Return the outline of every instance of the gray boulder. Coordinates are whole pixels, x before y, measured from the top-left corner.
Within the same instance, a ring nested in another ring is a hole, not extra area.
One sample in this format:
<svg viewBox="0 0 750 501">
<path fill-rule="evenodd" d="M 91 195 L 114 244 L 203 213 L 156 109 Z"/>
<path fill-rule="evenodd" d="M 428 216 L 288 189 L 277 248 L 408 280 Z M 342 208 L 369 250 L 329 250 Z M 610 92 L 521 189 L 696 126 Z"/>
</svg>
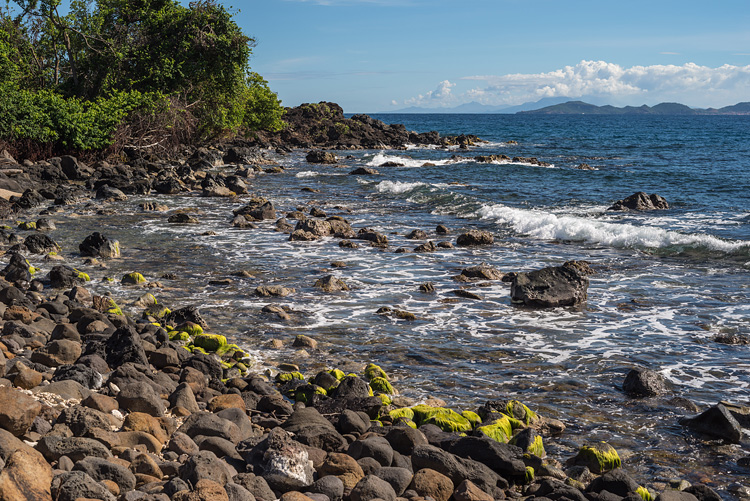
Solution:
<svg viewBox="0 0 750 501">
<path fill-rule="evenodd" d="M 657 372 L 649 369 L 636 368 L 630 370 L 623 383 L 623 389 L 628 396 L 635 397 L 648 397 L 660 395 L 666 393 L 668 390 L 667 382 L 663 376 Z"/>
<path fill-rule="evenodd" d="M 742 437 L 742 430 L 738 422 L 723 404 L 717 404 L 699 415 L 692 417 L 684 417 L 679 420 L 680 424 L 695 432 L 712 437 L 722 439 L 728 442 L 738 444 Z"/>
</svg>

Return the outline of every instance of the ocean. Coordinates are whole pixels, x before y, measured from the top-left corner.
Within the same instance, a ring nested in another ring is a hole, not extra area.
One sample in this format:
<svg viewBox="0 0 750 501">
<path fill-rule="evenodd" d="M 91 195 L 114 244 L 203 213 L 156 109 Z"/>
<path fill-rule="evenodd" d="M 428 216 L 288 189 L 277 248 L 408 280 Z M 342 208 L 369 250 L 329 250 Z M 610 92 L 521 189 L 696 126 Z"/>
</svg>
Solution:
<svg viewBox="0 0 750 501">
<path fill-rule="evenodd" d="M 687 433 L 676 420 L 724 400 L 750 406 L 750 345 L 718 343 L 717 335 L 750 335 L 750 123 L 748 117 L 714 116 L 373 115 L 388 123 L 404 123 L 409 130 L 474 134 L 488 142 L 466 150 L 409 147 L 403 150 L 338 152 L 339 165 L 307 165 L 302 150 L 279 158 L 284 173 L 258 175 L 250 189 L 267 198 L 282 212 L 315 207 L 346 218 L 355 228 L 370 227 L 388 234 L 390 248 L 342 249 L 335 239 L 299 243 L 276 231 L 274 221 L 260 223 L 258 229 L 241 231 L 231 228 L 231 212 L 243 202 L 192 195 L 131 197 L 116 214 L 63 215 L 53 239 L 73 250 L 89 232 L 98 230 L 122 242 L 123 258 L 99 273 L 117 277 L 135 269 L 154 281 L 167 271 L 179 277 L 154 293 L 172 308 L 197 303 L 214 332 L 228 335 L 251 352 L 261 372 L 282 361 L 296 362 L 307 375 L 331 367 L 378 363 L 392 376 L 400 393 L 416 400 L 437 396 L 456 409 L 474 409 L 489 399 L 516 398 L 540 414 L 562 420 L 569 427 L 562 437 L 544 443 L 549 455 L 561 460 L 572 456 L 583 442 L 605 440 L 618 450 L 625 466 L 641 482 L 682 478 L 720 488 L 749 474 L 736 460 L 747 455 L 747 446 L 716 446 Z M 530 271 L 570 260 L 587 260 L 595 270 L 583 307 L 534 310 L 511 305 L 508 283 L 494 282 L 471 286 L 479 301 L 454 296 L 453 291 L 466 285 L 452 279 L 467 267 L 486 262 L 504 272 Z M 454 242 L 458 234 L 473 227 L 493 232 L 496 243 L 491 247 L 441 249 L 433 253 L 395 253 L 400 246 L 411 249 L 422 243 L 405 238 L 414 228 L 429 232 L 431 240 Z M 626 373 L 635 366 L 658 370 L 672 385 L 670 396 L 648 399 L 629 399 L 620 389 Z M 670 205 L 670 210 L 639 213 L 608 212 L 611 203 L 640 191 L 662 195 Z M 140 212 L 138 205 L 146 200 L 193 210 L 202 224 L 194 227 L 168 225 L 165 214 Z M 289 342 L 299 333 L 317 339 L 321 350 L 303 354 L 292 347 L 271 351 L 266 344 L 272 337 Z M 329 273 L 346 281 L 351 291 L 324 295 L 312 284 Z M 252 290 L 264 283 L 296 288 L 290 297 L 274 299 L 255 298 Z M 493 154 L 535 158 L 552 165 L 544 168 L 527 162 L 477 163 L 472 157 Z M 144 292 L 100 282 L 92 287 L 110 291 L 126 307 Z M 375 313 L 383 305 L 415 313 L 416 321 L 396 320 Z M 284 322 L 260 310 L 269 303 L 289 308 L 291 320 Z M 245 268 L 255 279 L 233 279 L 229 285 L 208 285 Z M 358 166 L 374 167 L 380 175 L 355 177 L 348 173 Z M 433 282 L 435 294 L 420 293 L 419 284 Z M 437 224 L 448 226 L 450 235 L 435 235 Z M 584 162 L 594 170 L 577 169 Z M 401 166 L 381 167 L 387 161 Z"/>
</svg>

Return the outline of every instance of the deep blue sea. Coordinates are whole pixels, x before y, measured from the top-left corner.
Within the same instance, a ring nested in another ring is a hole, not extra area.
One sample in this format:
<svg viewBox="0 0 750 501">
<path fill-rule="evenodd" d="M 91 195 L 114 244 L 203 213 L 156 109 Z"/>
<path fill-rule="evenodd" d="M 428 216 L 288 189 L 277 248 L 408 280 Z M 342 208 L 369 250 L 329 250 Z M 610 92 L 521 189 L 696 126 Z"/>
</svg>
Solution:
<svg viewBox="0 0 750 501">
<path fill-rule="evenodd" d="M 157 292 L 158 299 L 174 307 L 198 303 L 214 331 L 236 339 L 253 353 L 258 371 L 270 370 L 280 361 L 296 361 L 307 375 L 328 367 L 377 362 L 391 375 L 402 394 L 416 400 L 437 396 L 455 409 L 472 409 L 490 398 L 518 398 L 541 414 L 563 420 L 569 428 L 563 436 L 544 444 L 550 456 L 562 461 L 588 440 L 606 440 L 618 449 L 626 468 L 643 483 L 681 478 L 706 482 L 724 492 L 727 484 L 747 478 L 749 470 L 736 464 L 750 449 L 748 438 L 739 446 L 716 446 L 685 432 L 676 419 L 725 400 L 750 406 L 750 346 L 717 343 L 717 335 L 750 335 L 750 117 L 462 115 L 374 115 L 387 123 L 404 123 L 409 130 L 474 134 L 488 142 L 466 150 L 417 148 L 338 152 L 340 164 L 328 166 L 306 164 L 303 150 L 279 158 L 285 173 L 255 177 L 252 192 L 269 198 L 281 212 L 318 207 L 330 215 L 342 215 L 356 228 L 371 227 L 388 234 L 390 248 L 341 249 L 334 238 L 308 243 L 289 242 L 271 220 L 248 232 L 231 228 L 231 211 L 244 202 L 188 196 L 131 198 L 116 215 L 71 216 L 62 226 L 75 231 L 53 235 L 66 248 L 76 248 L 86 232 L 98 230 L 123 242 L 123 258 L 99 273 L 114 276 L 138 269 L 152 281 L 168 270 L 180 278 Z M 453 279 L 463 268 L 485 262 L 505 272 L 534 270 L 570 260 L 588 260 L 594 268 L 585 307 L 530 310 L 511 305 L 508 284 L 496 282 L 470 286 L 482 300 L 458 298 L 451 292 L 465 285 Z M 441 249 L 434 253 L 395 253 L 399 247 L 412 249 L 421 243 L 405 238 L 414 228 L 427 231 L 435 242 L 452 241 L 469 227 L 493 231 L 496 244 L 490 247 Z M 626 373 L 635 366 L 657 369 L 673 385 L 672 393 L 664 398 L 633 400 L 620 390 Z M 670 210 L 628 214 L 606 210 L 612 203 L 639 191 L 665 196 Z M 137 205 L 145 201 L 165 203 L 172 209 L 192 209 L 203 224 L 193 227 L 168 225 L 165 214 L 141 212 Z M 349 293 L 323 294 L 312 284 L 331 272 L 349 285 Z M 256 298 L 251 292 L 262 283 L 296 288 L 294 295 L 277 299 Z M 477 163 L 472 157 L 493 154 L 536 158 L 552 165 L 541 167 L 525 162 Z M 297 333 L 319 340 L 321 350 L 304 354 L 289 346 Z M 396 320 L 374 313 L 384 305 L 416 313 L 415 322 Z M 292 321 L 283 322 L 260 311 L 269 302 L 290 309 Z M 142 292 L 103 283 L 126 307 Z M 229 277 L 240 268 L 252 271 L 256 279 L 234 279 L 230 285 L 211 286 L 208 281 Z M 358 166 L 374 167 L 380 175 L 355 177 L 348 173 Z M 289 343 L 284 350 L 269 350 L 266 343 L 273 337 Z M 433 282 L 436 294 L 418 292 L 423 282 Z M 449 236 L 435 234 L 438 223 L 451 228 Z M 583 162 L 595 170 L 576 169 Z"/>
</svg>

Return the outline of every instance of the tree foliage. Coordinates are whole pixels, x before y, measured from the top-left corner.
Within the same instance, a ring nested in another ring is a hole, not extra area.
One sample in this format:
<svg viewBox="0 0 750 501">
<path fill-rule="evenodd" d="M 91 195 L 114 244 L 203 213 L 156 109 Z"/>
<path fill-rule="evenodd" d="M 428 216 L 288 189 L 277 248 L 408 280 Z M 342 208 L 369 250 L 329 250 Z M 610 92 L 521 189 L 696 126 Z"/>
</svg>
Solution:
<svg viewBox="0 0 750 501">
<path fill-rule="evenodd" d="M 6 0 L 6 7 L 0 7 L 0 137 L 7 142 L 26 140 L 52 144 L 61 149 L 101 149 L 111 145 L 119 129 L 125 129 L 152 140 L 153 136 L 134 129 L 133 116 L 137 123 L 159 123 L 162 135 L 178 126 L 189 124 L 194 128 L 188 135 L 181 131 L 181 138 L 204 139 L 251 130 L 279 130 L 283 125 L 281 103 L 262 77 L 250 71 L 249 62 L 255 42 L 236 25 L 231 13 L 213 0 L 194 1 L 187 8 L 174 0 L 76 0 L 64 5 L 58 0 Z M 170 125 L 161 120 L 144 120 L 144 113 L 165 113 L 171 117 L 190 115 L 191 119 Z"/>
</svg>

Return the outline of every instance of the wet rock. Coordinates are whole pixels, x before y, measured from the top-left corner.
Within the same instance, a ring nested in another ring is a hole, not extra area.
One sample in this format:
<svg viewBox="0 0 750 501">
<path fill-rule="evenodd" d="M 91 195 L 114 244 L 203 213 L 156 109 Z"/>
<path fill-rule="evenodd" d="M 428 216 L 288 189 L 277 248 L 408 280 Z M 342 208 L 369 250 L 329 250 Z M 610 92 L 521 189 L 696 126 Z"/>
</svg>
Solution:
<svg viewBox="0 0 750 501">
<path fill-rule="evenodd" d="M 632 397 L 649 397 L 663 394 L 668 391 L 667 381 L 661 374 L 655 371 L 648 369 L 635 368 L 629 371 L 623 383 L 623 389 L 625 393 Z"/>
<path fill-rule="evenodd" d="M 88 275 L 85 274 L 76 269 L 66 265 L 56 265 L 50 270 L 49 275 L 50 284 L 54 288 L 70 288 L 77 286 L 84 285 L 89 279 Z"/>
<path fill-rule="evenodd" d="M 722 439 L 731 443 L 740 443 L 742 436 L 741 426 L 723 404 L 717 404 L 699 415 L 692 417 L 684 417 L 679 420 L 680 424 L 698 433 L 712 437 Z"/>
<path fill-rule="evenodd" d="M 105 184 L 97 189 L 95 196 L 96 199 L 106 201 L 108 202 L 123 201 L 127 200 L 127 195 L 121 190 L 117 188 L 111 187 Z"/>
<path fill-rule="evenodd" d="M 369 167 L 359 167 L 349 172 L 349 175 L 379 175 L 379 173 L 376 169 Z"/>
<path fill-rule="evenodd" d="M 430 282 L 422 283 L 419 287 L 419 291 L 425 293 L 433 293 L 435 292 L 435 288 L 434 283 Z"/>
<path fill-rule="evenodd" d="M 490 245 L 494 243 L 494 236 L 490 232 L 473 229 L 458 236 L 456 243 L 459 246 L 467 246 Z"/>
<path fill-rule="evenodd" d="M 350 496 L 351 501 L 369 501 L 375 499 L 386 501 L 395 501 L 396 494 L 393 488 L 388 482 L 373 475 L 368 475 L 361 479 L 352 490 Z"/>
<path fill-rule="evenodd" d="M 697 499 L 694 495 L 687 492 L 674 490 L 667 490 L 662 492 L 656 497 L 656 501 L 697 501 Z"/>
<path fill-rule="evenodd" d="M 87 236 L 79 246 L 79 249 L 82 256 L 88 256 L 106 258 L 116 258 L 120 257 L 120 249 L 119 242 L 115 240 L 111 240 L 99 232 L 95 232 L 88 236 Z"/>
<path fill-rule="evenodd" d="M 280 286 L 275 286 L 260 286 L 255 289 L 255 294 L 260 297 L 285 297 L 295 292 L 295 289 L 291 288 L 287 288 Z"/>
<path fill-rule="evenodd" d="M 622 200 L 616 202 L 607 210 L 614 211 L 626 211 L 631 210 L 638 211 L 661 210 L 669 209 L 669 205 L 665 199 L 659 195 L 655 194 L 648 195 L 643 192 L 638 192 Z"/>
<path fill-rule="evenodd" d="M 3 269 L 2 273 L 8 282 L 14 282 L 23 281 L 27 282 L 31 280 L 30 265 L 24 256 L 17 252 L 11 252 L 9 264 Z M 8 298 L 2 301 L 7 304 L 8 304 L 7 300 Z M 20 297 L 25 297 L 19 293 Z M 4 294 L 7 296 L 8 293 Z"/>
<path fill-rule="evenodd" d="M 464 289 L 459 289 L 451 291 L 456 296 L 468 299 L 477 300 L 484 300 L 483 296 Z"/>
<path fill-rule="evenodd" d="M 42 410 L 42 405 L 35 399 L 21 392 L 6 386 L 0 386 L 0 427 L 10 432 L 17 437 L 23 436 L 31 426 L 34 420 Z"/>
<path fill-rule="evenodd" d="M 261 197 L 256 197 L 251 199 L 249 203 L 242 207 L 233 211 L 234 216 L 240 215 L 244 216 L 249 220 L 253 221 L 272 220 L 276 220 L 276 211 L 274 205 L 269 201 Z"/>
<path fill-rule="evenodd" d="M 497 269 L 483 262 L 482 264 L 464 269 L 462 271 L 459 277 L 469 280 L 500 280 L 503 278 L 504 274 Z"/>
<path fill-rule="evenodd" d="M 332 153 L 320 150 L 311 150 L 306 156 L 306 160 L 308 163 L 327 164 L 335 164 L 338 160 L 336 156 Z"/>
<path fill-rule="evenodd" d="M 334 232 L 331 222 L 317 219 L 307 219 L 298 221 L 294 231 L 300 231 L 304 233 L 309 233 L 318 238 L 332 235 Z"/>
<path fill-rule="evenodd" d="M 388 241 L 387 236 L 381 233 L 371 229 L 367 228 L 363 228 L 358 231 L 356 238 L 362 240 L 370 241 L 373 245 L 381 247 L 388 247 Z"/>
<path fill-rule="evenodd" d="M 621 467 L 621 461 L 617 452 L 611 445 L 605 442 L 599 442 L 583 446 L 579 450 L 576 456 L 570 460 L 570 464 L 580 466 L 586 466 L 592 473 L 600 474 Z"/>
<path fill-rule="evenodd" d="M 187 213 L 181 212 L 172 215 L 168 217 L 168 222 L 174 224 L 198 224 L 201 222 L 196 218 Z"/>
<path fill-rule="evenodd" d="M 329 293 L 333 292 L 346 291 L 350 290 L 346 283 L 342 280 L 332 275 L 329 275 L 320 279 L 315 282 L 314 286 L 321 289 L 325 292 Z"/>
<path fill-rule="evenodd" d="M 201 315 L 198 308 L 195 306 L 188 306 L 173 311 L 166 316 L 165 321 L 170 325 L 180 325 L 189 322 L 199 325 L 204 331 L 210 329 L 207 323 Z"/>
<path fill-rule="evenodd" d="M 414 248 L 414 252 L 417 253 L 427 253 L 434 252 L 437 250 L 437 246 L 432 241 L 428 241 Z"/>
<path fill-rule="evenodd" d="M 24 241 L 25 247 L 33 254 L 46 254 L 52 252 L 58 252 L 62 249 L 57 243 L 48 236 L 42 233 L 34 233 L 34 234 L 27 236 Z"/>
<path fill-rule="evenodd" d="M 407 234 L 406 237 L 407 239 L 420 240 L 425 240 L 429 238 L 429 236 L 425 231 L 417 229 L 416 229 Z"/>
<path fill-rule="evenodd" d="M 521 303 L 527 306 L 536 307 L 547 307 L 572 306 L 580 304 L 587 299 L 587 290 L 589 283 L 585 270 L 588 265 L 584 262 L 566 262 L 563 266 L 546 268 L 526 273 L 517 273 L 511 284 L 511 300 L 515 303 Z"/>
<path fill-rule="evenodd" d="M 639 484 L 621 468 L 607 472 L 593 480 L 587 488 L 587 492 L 593 492 L 600 493 L 606 491 L 621 497 L 626 497 L 629 493 L 634 492 L 639 488 Z"/>
<path fill-rule="evenodd" d="M 684 491 L 694 496 L 700 501 L 722 501 L 721 496 L 715 491 L 706 485 L 702 484 L 694 484 L 689 487 L 685 488 Z"/>
</svg>

